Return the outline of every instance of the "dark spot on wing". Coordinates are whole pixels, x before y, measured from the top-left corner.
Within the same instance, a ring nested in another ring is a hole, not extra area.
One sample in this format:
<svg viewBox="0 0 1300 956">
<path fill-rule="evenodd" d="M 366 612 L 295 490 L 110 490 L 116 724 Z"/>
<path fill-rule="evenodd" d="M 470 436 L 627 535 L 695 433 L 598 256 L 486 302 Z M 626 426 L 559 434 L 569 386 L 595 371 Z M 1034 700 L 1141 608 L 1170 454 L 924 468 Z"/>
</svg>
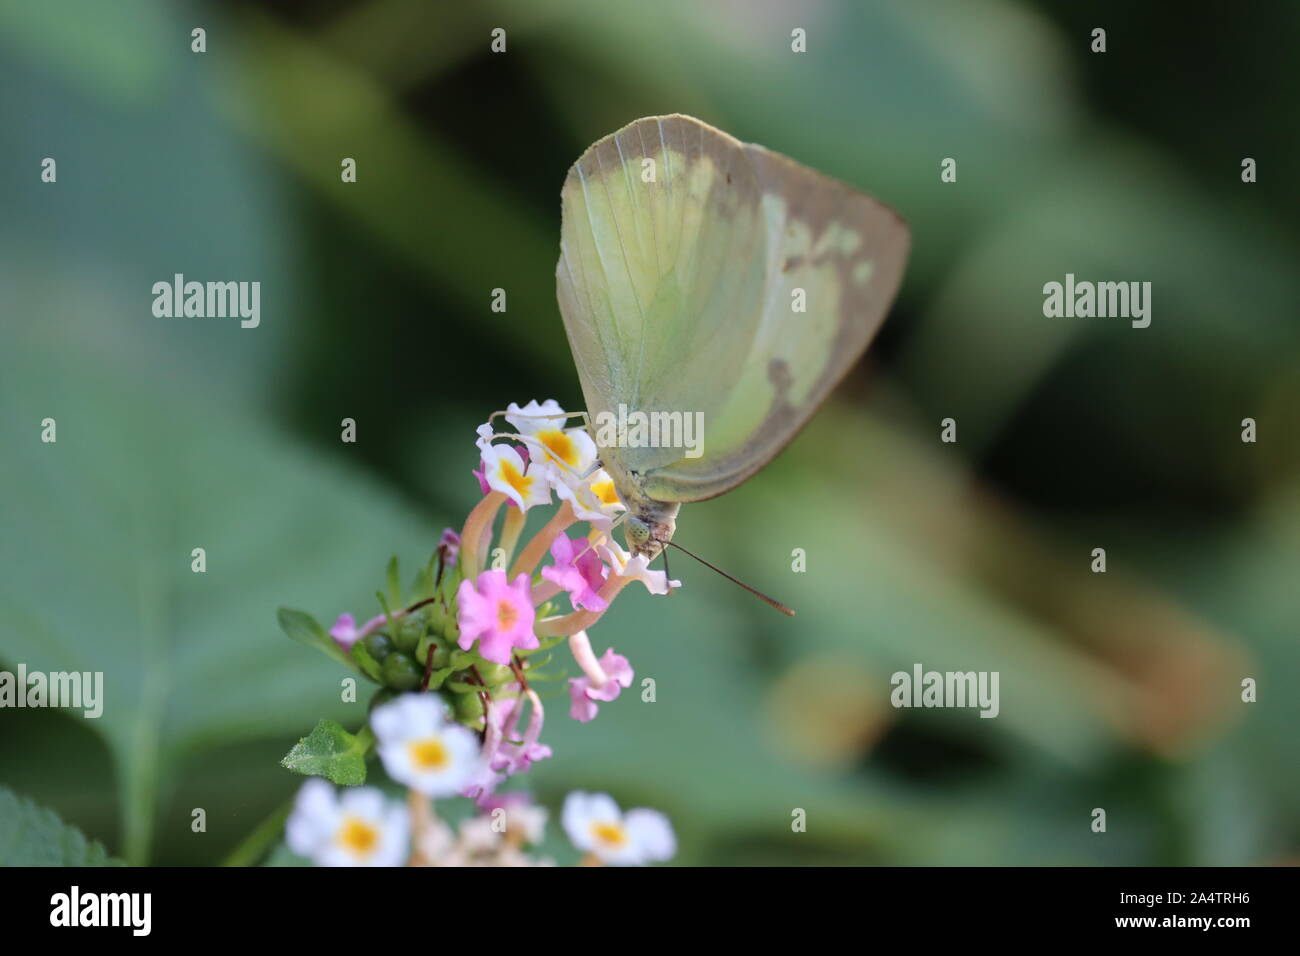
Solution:
<svg viewBox="0 0 1300 956">
<path fill-rule="evenodd" d="M 772 358 L 768 366 L 768 377 L 776 389 L 778 403 L 782 402 L 792 383 L 792 379 L 787 362 L 781 358 Z"/>
<path fill-rule="evenodd" d="M 793 268 L 800 266 L 803 261 L 803 257 L 791 257 L 786 259 L 782 271 L 784 272 L 788 272 Z"/>
</svg>

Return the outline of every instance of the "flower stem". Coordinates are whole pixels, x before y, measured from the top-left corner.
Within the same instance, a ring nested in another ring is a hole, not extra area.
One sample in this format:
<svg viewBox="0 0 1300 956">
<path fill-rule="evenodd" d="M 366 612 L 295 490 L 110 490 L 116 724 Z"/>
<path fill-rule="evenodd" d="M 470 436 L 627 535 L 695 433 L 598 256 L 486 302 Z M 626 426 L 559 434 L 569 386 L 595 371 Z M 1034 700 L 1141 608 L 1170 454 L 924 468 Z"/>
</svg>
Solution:
<svg viewBox="0 0 1300 956">
<path fill-rule="evenodd" d="M 589 680 L 592 687 L 598 689 L 602 687 L 608 682 L 609 678 L 601 666 L 591 647 L 589 639 L 585 630 L 581 630 L 569 636 L 569 646 L 575 661 L 582 670 Z"/>
<path fill-rule="evenodd" d="M 517 654 L 512 656 L 512 660 L 510 666 L 522 689 L 527 692 L 531 693 L 531 689 L 525 676 L 519 656 Z"/>
<path fill-rule="evenodd" d="M 504 554 L 503 564 L 508 565 L 513 555 L 526 522 L 526 516 L 520 508 L 507 508 L 499 544 Z"/>
<path fill-rule="evenodd" d="M 509 576 L 512 580 L 522 573 L 531 576 L 555 539 L 577 520 L 568 501 L 564 501 L 555 514 L 539 532 L 525 547 L 511 569 Z"/>
<path fill-rule="evenodd" d="M 498 510 L 507 499 L 503 493 L 491 490 L 472 510 L 466 520 L 461 535 L 461 565 L 464 570 L 463 577 L 468 580 L 474 579 L 482 569 L 482 541 L 485 531 L 489 533 Z"/>
<path fill-rule="evenodd" d="M 407 864 L 409 866 L 429 866 L 433 862 L 424 855 L 422 848 L 427 834 L 431 829 L 435 819 L 431 800 L 413 789 L 408 789 L 408 804 L 411 818 L 412 852 Z"/>
<path fill-rule="evenodd" d="M 294 798 L 290 798 L 279 806 L 245 838 L 238 845 L 222 862 L 222 866 L 231 867 L 254 866 L 265 856 L 272 845 L 284 836 L 285 824 L 294 806 Z"/>
<path fill-rule="evenodd" d="M 549 600 L 560 592 L 561 588 L 552 581 L 543 581 L 532 589 L 530 597 L 530 601 L 534 607 L 539 606 Z"/>
<path fill-rule="evenodd" d="M 535 624 L 534 631 L 539 637 L 552 636 L 571 636 L 592 626 L 606 612 L 584 610 L 557 617 L 543 619 Z M 599 596 L 606 601 L 606 611 L 614 598 L 627 584 L 636 579 L 632 577 L 611 576 L 600 589 Z"/>
</svg>

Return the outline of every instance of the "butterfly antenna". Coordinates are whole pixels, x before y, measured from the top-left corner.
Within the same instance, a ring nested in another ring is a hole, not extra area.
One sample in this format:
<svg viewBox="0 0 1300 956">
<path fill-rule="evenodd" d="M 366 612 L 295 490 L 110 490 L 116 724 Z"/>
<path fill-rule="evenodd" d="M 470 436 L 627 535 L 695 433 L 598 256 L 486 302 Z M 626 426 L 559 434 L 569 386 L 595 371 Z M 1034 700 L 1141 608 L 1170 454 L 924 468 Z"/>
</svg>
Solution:
<svg viewBox="0 0 1300 956">
<path fill-rule="evenodd" d="M 661 550 L 663 558 L 664 570 L 667 589 L 667 594 L 670 595 L 673 591 L 671 575 L 669 567 L 668 554 L 666 547 Z"/>
<path fill-rule="evenodd" d="M 755 588 L 743 582 L 690 551 L 674 541 L 665 542 L 676 548 L 717 573 L 759 598 L 773 608 L 788 616 L 795 616 L 795 611 L 787 606 L 762 593 Z"/>
</svg>

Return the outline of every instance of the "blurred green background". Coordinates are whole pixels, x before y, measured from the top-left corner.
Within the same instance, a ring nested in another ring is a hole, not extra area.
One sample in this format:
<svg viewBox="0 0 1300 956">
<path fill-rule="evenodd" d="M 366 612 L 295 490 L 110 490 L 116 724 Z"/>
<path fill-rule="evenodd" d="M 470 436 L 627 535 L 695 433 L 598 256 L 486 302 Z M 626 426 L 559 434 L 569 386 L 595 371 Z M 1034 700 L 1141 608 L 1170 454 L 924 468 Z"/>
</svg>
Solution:
<svg viewBox="0 0 1300 956">
<path fill-rule="evenodd" d="M 579 786 L 668 812 L 680 832 L 680 863 L 1219 864 L 1288 862 L 1300 844 L 1300 588 L 1300 351 L 1295 47 L 1300 7 L 1279 2 L 1241 13 L 1218 4 L 1007 2 L 445 2 L 370 0 L 199 3 L 2 0 L 0 17 L 0 665 L 105 671 L 106 712 L 98 722 L 51 711 L 0 711 L 0 782 L 49 806 L 132 862 L 217 863 L 301 783 L 276 761 L 321 716 L 359 724 L 364 704 L 339 704 L 339 669 L 278 633 L 276 606 L 369 616 L 390 553 L 414 568 L 476 500 L 474 426 L 510 401 L 581 403 L 554 297 L 560 187 L 567 167 L 591 141 L 644 114 L 684 111 L 855 184 L 894 205 L 913 225 L 913 255 L 899 301 L 869 357 L 783 457 L 732 495 L 685 509 L 679 539 L 801 611 L 788 621 L 701 568 L 673 565 L 687 585 L 670 601 L 630 591 L 591 635 L 657 681 L 656 704 L 630 693 L 581 726 L 554 697 L 544 738 L 556 751 L 527 781 L 550 808 Z M 919 662 L 928 669 L 1000 671 L 1002 715 L 890 709 L 888 675 Z M 235 320 L 153 318 L 151 285 L 180 271 L 193 280 L 260 280 L 262 327 L 243 331 Z M 1153 282 L 1153 322 L 1043 318 L 1041 286 L 1065 276 Z M 339 442 L 341 418 L 358 420 L 358 444 Z M 1108 833 L 1089 832 L 1091 808 L 1107 808 Z M 507 53 L 489 54 L 491 28 L 507 29 Z M 1259 702 L 1239 701 L 1242 677 L 1258 679 Z M 938 442 L 943 417 L 958 420 L 957 444 Z M 208 573 L 190 573 L 190 550 L 207 548 Z M 1095 26 L 1108 29 L 1108 53 L 1088 52 Z M 44 417 L 58 420 L 58 444 L 39 443 Z M 357 159 L 358 183 L 340 183 L 341 158 Z M 58 184 L 39 182 L 45 156 L 57 158 Z M 942 158 L 957 158 L 958 182 L 939 182 Z M 789 52 L 793 27 L 807 29 L 808 53 Z M 1089 573 L 1094 547 L 1108 550 L 1107 574 Z M 1259 182 L 1241 183 L 1242 158 L 1258 160 Z M 1242 418 L 1257 419 L 1259 442 L 1240 442 Z M 808 573 L 790 573 L 794 547 L 807 549 Z M 492 288 L 508 290 L 508 312 L 490 311 Z M 207 810 L 208 832 L 190 832 L 193 807 Z M 202 26 L 209 51 L 190 52 L 190 30 Z M 807 833 L 791 833 L 792 809 L 808 811 Z"/>
</svg>

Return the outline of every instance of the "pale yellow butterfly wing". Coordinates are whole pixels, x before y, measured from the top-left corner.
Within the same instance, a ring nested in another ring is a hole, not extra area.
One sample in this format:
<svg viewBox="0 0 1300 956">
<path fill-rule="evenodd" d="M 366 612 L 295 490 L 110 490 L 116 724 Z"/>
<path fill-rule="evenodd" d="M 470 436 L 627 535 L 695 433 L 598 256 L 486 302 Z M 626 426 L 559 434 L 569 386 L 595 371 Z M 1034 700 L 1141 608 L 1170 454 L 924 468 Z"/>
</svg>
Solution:
<svg viewBox="0 0 1300 956">
<path fill-rule="evenodd" d="M 620 402 L 640 411 L 701 411 L 710 419 L 728 399 L 717 383 L 740 381 L 748 344 L 761 316 L 764 246 L 756 204 L 757 186 L 737 142 L 683 116 L 643 119 L 596 143 L 571 169 L 563 191 L 562 252 L 557 269 L 558 298 L 590 415 L 617 411 Z M 665 448 L 602 448 L 602 459 L 643 472 L 670 464 L 681 456 L 681 449 Z M 730 309 L 723 336 L 716 321 L 701 321 L 721 305 Z M 731 176 L 733 189 L 726 195 L 713 186 Z"/>
<path fill-rule="evenodd" d="M 563 191 L 562 251 L 556 275 L 559 302 L 590 414 L 616 412 L 621 402 L 633 410 L 703 413 L 703 456 L 688 459 L 680 448 L 601 447 L 601 458 L 615 475 L 633 474 L 641 492 L 658 501 L 692 501 L 719 495 L 743 481 L 784 447 L 858 358 L 881 323 L 899 284 L 908 246 L 908 229 L 888 206 L 760 146 L 747 145 L 689 116 L 641 119 L 593 145 L 571 170 Z M 804 311 L 795 311 L 797 289 Z"/>
</svg>

